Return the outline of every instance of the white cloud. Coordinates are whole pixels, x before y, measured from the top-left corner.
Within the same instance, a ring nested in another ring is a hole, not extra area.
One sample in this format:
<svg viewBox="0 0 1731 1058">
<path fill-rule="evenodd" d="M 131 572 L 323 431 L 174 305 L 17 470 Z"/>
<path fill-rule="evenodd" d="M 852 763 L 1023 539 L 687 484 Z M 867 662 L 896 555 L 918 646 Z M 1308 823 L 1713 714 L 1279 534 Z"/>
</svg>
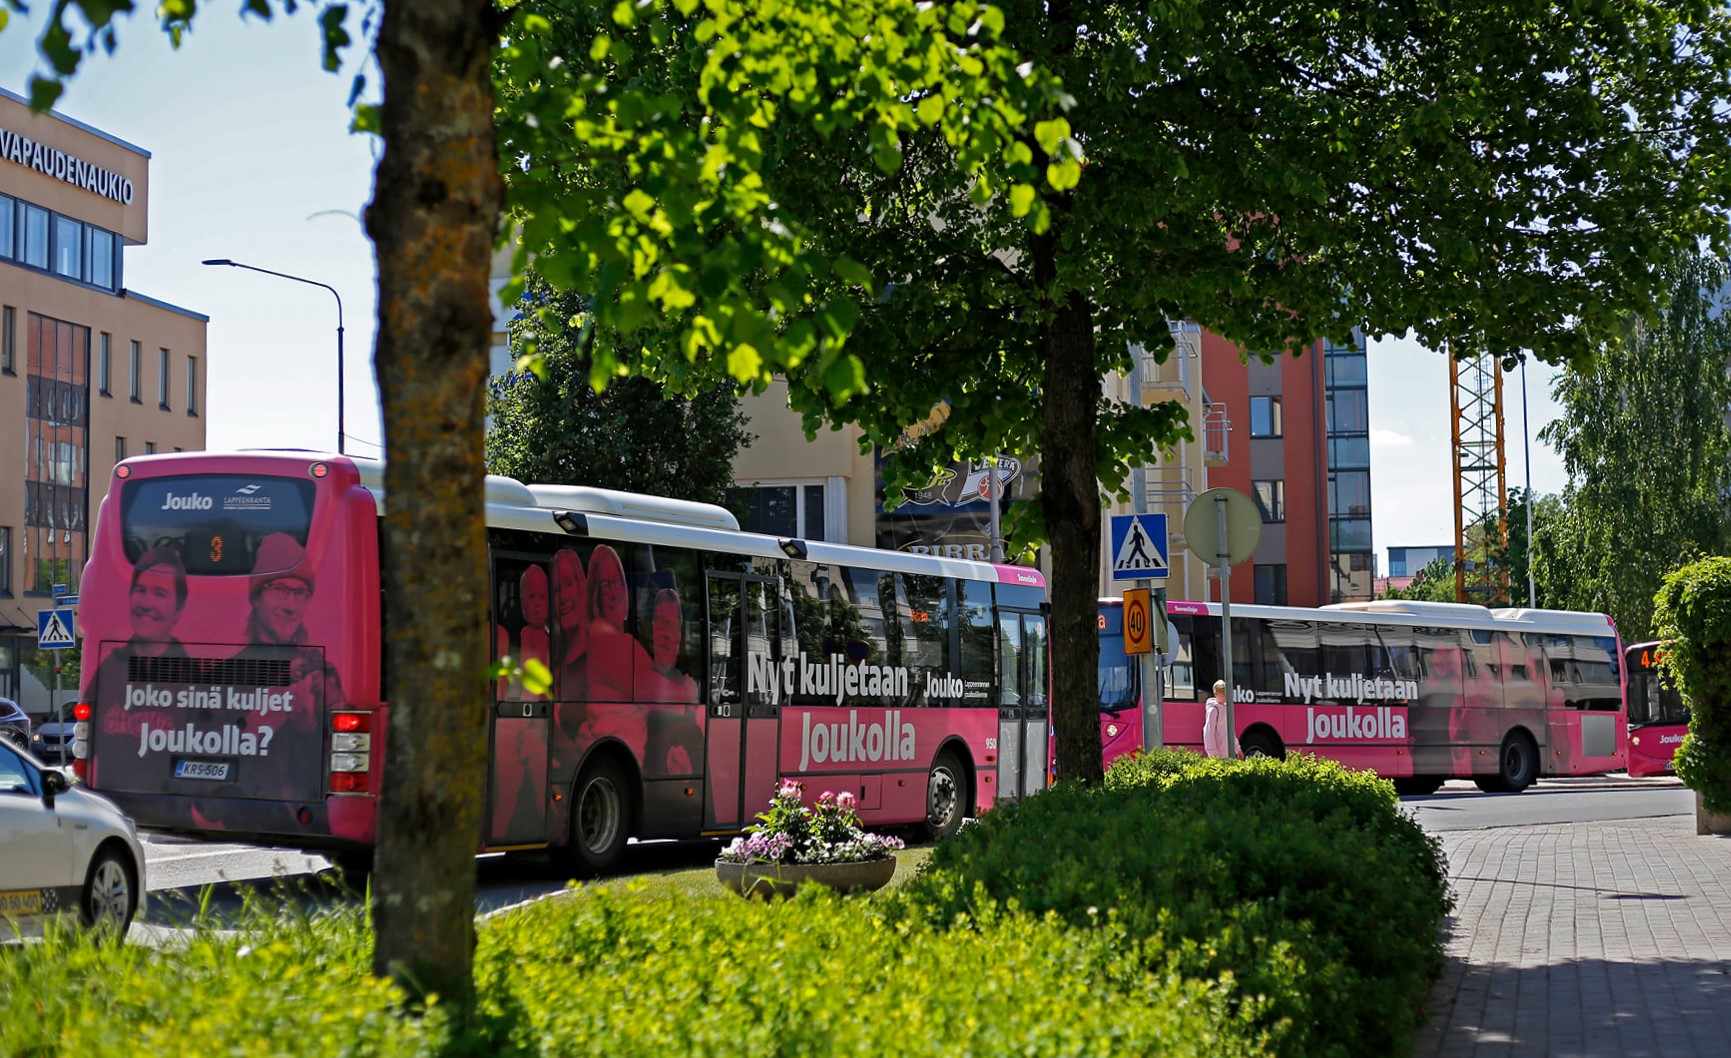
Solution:
<svg viewBox="0 0 1731 1058">
<path fill-rule="evenodd" d="M 1375 448 L 1402 448 L 1411 447 L 1416 444 L 1414 438 L 1396 431 L 1379 428 L 1372 428 L 1369 432 L 1370 443 Z"/>
</svg>

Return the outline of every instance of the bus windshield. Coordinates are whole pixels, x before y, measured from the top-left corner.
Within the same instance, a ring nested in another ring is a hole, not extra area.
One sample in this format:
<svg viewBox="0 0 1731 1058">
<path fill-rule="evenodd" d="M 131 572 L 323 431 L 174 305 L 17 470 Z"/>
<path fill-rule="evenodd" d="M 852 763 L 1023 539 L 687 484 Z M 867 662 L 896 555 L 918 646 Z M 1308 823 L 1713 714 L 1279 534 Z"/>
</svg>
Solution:
<svg viewBox="0 0 1731 1058">
<path fill-rule="evenodd" d="M 1689 710 L 1678 691 L 1665 683 L 1659 674 L 1651 669 L 1631 667 L 1628 683 L 1628 717 L 1630 725 L 1637 726 L 1652 724 L 1683 724 L 1689 721 Z"/>
<path fill-rule="evenodd" d="M 187 574 L 195 576 L 251 575 L 258 573 L 258 545 L 273 534 L 286 534 L 304 549 L 311 521 L 315 487 L 313 480 L 255 474 L 202 474 L 143 478 L 128 483 L 123 491 L 122 531 L 126 557 L 133 562 L 151 548 L 169 547 L 179 553 Z"/>
</svg>

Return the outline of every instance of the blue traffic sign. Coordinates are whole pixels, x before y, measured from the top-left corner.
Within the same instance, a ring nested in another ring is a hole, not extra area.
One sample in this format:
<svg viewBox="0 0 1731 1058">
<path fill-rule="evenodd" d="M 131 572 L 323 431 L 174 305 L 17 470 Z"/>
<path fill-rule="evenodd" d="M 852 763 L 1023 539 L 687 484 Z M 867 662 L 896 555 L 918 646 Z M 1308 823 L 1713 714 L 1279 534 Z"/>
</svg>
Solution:
<svg viewBox="0 0 1731 1058">
<path fill-rule="evenodd" d="M 47 650 L 69 649 L 76 646 L 76 638 L 74 630 L 74 611 L 70 609 L 47 609 L 38 612 L 38 649 Z"/>
<path fill-rule="evenodd" d="M 1166 579 L 1169 574 L 1169 545 L 1167 531 L 1167 517 L 1163 512 L 1125 515 L 1113 515 L 1110 522 L 1111 538 L 1111 580 Z"/>
<path fill-rule="evenodd" d="M 76 607 L 79 602 L 79 596 L 75 595 L 65 595 L 56 598 L 55 602 L 57 607 Z"/>
</svg>

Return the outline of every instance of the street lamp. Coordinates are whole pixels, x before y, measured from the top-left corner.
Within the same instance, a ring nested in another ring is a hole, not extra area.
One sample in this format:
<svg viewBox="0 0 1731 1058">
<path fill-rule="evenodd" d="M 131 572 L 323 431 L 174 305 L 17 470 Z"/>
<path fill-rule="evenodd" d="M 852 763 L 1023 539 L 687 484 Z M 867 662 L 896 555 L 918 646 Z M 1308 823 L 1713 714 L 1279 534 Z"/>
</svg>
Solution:
<svg viewBox="0 0 1731 1058">
<path fill-rule="evenodd" d="M 226 266 L 254 271 L 322 288 L 330 292 L 336 300 L 338 317 L 337 334 L 337 359 L 338 439 L 337 450 L 339 454 L 345 454 L 344 412 L 344 367 L 342 305 L 340 295 L 334 287 L 324 283 L 285 273 L 242 263 L 228 259 L 208 259 L 201 262 L 205 266 Z"/>
</svg>

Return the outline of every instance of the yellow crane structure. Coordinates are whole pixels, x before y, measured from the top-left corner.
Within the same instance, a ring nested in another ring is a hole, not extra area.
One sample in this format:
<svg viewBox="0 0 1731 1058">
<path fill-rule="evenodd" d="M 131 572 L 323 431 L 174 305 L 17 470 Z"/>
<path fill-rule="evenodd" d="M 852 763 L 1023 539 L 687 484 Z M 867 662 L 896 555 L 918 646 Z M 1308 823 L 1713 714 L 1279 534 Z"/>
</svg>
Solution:
<svg viewBox="0 0 1731 1058">
<path fill-rule="evenodd" d="M 1485 605 L 1506 604 L 1509 598 L 1508 571 L 1488 560 L 1488 545 L 1507 546 L 1507 507 L 1502 374 L 1499 357 L 1487 351 L 1463 358 L 1447 355 L 1450 375 L 1454 484 L 1454 551 L 1457 600 Z"/>
</svg>

